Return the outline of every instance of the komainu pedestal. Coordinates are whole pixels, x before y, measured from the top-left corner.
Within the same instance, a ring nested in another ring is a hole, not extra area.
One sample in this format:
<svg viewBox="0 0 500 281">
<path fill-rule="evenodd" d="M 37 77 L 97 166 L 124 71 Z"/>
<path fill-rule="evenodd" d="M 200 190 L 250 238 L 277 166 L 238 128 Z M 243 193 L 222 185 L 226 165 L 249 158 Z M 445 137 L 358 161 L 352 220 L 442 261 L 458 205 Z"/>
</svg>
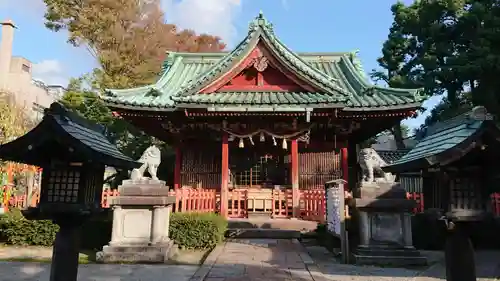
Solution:
<svg viewBox="0 0 500 281">
<path fill-rule="evenodd" d="M 105 262 L 130 262 L 163 263 L 167 261 L 174 253 L 176 248 L 172 240 L 169 239 L 169 222 L 172 204 L 175 202 L 175 198 L 168 196 L 168 188 L 163 181 L 146 179 L 140 179 L 136 180 L 126 180 L 119 188 L 119 196 L 113 199 L 111 203 L 113 210 L 113 217 L 112 236 L 109 245 L 103 247 L 103 250 L 97 254 L 98 261 Z"/>
<path fill-rule="evenodd" d="M 360 186 L 358 196 L 351 201 L 353 202 L 359 217 L 360 242 L 353 256 L 357 264 L 401 265 L 425 265 L 427 261 L 413 246 L 412 240 L 411 223 L 411 211 L 415 205 L 415 201 L 407 199 L 405 190 L 397 183 L 374 182 L 370 183 L 365 182 Z"/>
</svg>

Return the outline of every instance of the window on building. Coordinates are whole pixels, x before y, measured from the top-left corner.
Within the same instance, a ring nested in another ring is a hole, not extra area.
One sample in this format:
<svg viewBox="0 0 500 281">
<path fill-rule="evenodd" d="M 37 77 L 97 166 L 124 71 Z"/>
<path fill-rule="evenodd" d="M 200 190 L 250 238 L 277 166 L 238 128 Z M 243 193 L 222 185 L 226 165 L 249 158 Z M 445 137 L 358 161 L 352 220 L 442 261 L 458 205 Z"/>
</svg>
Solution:
<svg viewBox="0 0 500 281">
<path fill-rule="evenodd" d="M 33 102 L 32 111 L 33 109 L 34 115 L 35 116 L 33 116 L 35 120 L 41 120 L 41 118 L 43 118 L 45 107 L 35 102 Z"/>
<path fill-rule="evenodd" d="M 22 69 L 24 72 L 28 72 L 29 74 L 30 70 L 30 66 L 25 64 L 22 65 Z"/>
</svg>

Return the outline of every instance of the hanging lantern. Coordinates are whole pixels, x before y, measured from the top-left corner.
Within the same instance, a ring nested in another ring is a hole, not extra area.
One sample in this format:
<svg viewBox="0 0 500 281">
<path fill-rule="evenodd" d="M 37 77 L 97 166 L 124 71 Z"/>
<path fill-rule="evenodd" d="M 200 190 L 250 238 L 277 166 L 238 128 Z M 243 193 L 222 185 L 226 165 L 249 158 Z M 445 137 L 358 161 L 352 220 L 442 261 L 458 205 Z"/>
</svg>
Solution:
<svg viewBox="0 0 500 281">
<path fill-rule="evenodd" d="M 253 144 L 254 146 L 254 143 L 251 135 L 249 138 L 249 140 L 252 146 Z"/>
<path fill-rule="evenodd" d="M 285 151 L 287 148 L 287 143 L 286 139 L 283 139 L 282 149 L 283 148 Z"/>
<path fill-rule="evenodd" d="M 244 148 L 244 142 L 242 138 L 240 138 L 239 144 L 239 148 Z"/>
<path fill-rule="evenodd" d="M 272 139 L 273 141 L 273 145 L 276 146 L 277 146 L 277 143 L 275 138 L 273 135 Z"/>
<path fill-rule="evenodd" d="M 264 142 L 265 141 L 265 137 L 263 132 L 261 132 L 260 135 L 260 142 Z"/>
</svg>

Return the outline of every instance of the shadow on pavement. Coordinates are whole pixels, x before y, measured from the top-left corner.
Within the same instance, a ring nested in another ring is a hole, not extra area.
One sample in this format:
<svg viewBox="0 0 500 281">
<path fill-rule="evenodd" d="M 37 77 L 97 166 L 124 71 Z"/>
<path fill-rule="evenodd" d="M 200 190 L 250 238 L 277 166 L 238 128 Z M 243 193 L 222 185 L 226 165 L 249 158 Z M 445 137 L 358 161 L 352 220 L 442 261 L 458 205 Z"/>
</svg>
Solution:
<svg viewBox="0 0 500 281">
<path fill-rule="evenodd" d="M 232 239 L 225 244 L 224 248 L 206 277 L 204 281 L 272 281 L 276 280 L 295 281 L 336 281 L 397 280 L 432 281 L 445 280 L 445 273 L 441 255 L 437 254 L 433 259 L 436 263 L 427 268 L 399 268 L 364 266 L 360 266 L 340 264 L 334 255 L 317 246 L 307 248 L 293 240 L 267 239 Z M 150 280 L 189 281 L 199 267 L 183 265 L 93 264 L 80 264 L 78 281 L 146 281 Z M 28 281 L 49 280 L 50 270 L 50 263 L 0 262 L 0 281 L 13 281 L 24 280 Z M 480 251 L 476 256 L 478 280 L 494 280 L 499 277 L 500 265 L 500 251 Z"/>
</svg>

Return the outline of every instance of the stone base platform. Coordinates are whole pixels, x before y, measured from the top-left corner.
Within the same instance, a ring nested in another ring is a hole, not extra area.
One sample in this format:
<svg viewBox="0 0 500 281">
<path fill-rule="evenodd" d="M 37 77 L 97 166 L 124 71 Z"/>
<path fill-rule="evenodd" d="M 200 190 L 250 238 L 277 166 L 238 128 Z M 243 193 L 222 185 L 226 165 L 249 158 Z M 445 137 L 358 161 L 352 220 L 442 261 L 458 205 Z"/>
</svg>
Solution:
<svg viewBox="0 0 500 281">
<path fill-rule="evenodd" d="M 113 223 L 111 239 L 108 246 L 103 247 L 103 250 L 97 254 L 97 260 L 101 262 L 121 262 L 144 263 L 166 263 L 177 251 L 173 241 L 168 238 L 171 206 L 175 201 L 175 197 L 168 196 L 168 188 L 163 181 L 144 179 L 139 180 L 125 180 L 119 188 L 120 196 L 113 199 L 111 203 L 113 210 Z"/>
<path fill-rule="evenodd" d="M 118 263 L 122 262 L 133 263 L 165 263 L 173 257 L 178 251 L 177 245 L 172 241 L 159 245 L 141 246 L 140 245 L 136 246 L 104 246 L 102 251 L 96 254 L 96 259 L 98 262 L 109 263 Z"/>
<path fill-rule="evenodd" d="M 369 247 L 358 247 L 353 254 L 353 259 L 356 264 L 367 265 L 379 265 L 408 266 L 423 266 L 427 265 L 427 258 L 421 255 L 419 251 L 412 247 L 404 248 L 398 248 L 379 246 L 371 246 Z"/>
</svg>

